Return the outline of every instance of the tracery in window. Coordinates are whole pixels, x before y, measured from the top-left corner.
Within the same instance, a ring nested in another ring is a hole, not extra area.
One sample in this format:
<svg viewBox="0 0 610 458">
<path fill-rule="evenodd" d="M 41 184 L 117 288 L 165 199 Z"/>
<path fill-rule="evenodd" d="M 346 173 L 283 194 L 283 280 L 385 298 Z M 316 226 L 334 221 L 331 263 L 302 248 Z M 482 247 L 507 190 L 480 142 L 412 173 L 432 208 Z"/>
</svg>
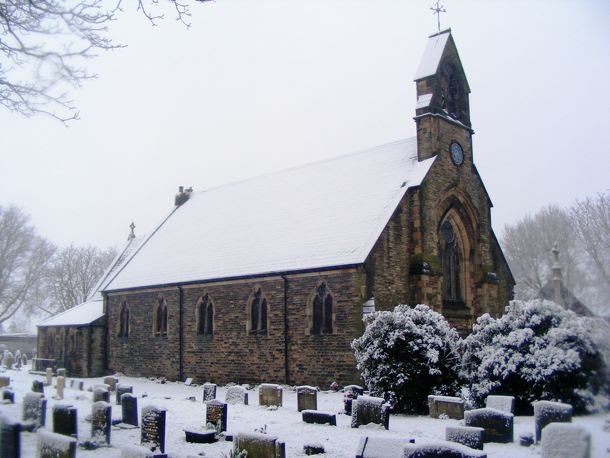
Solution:
<svg viewBox="0 0 610 458">
<path fill-rule="evenodd" d="M 312 300 L 312 306 L 310 334 L 333 334 L 333 297 L 327 287 L 326 283 L 322 282 L 316 289 L 315 293 Z"/>
<path fill-rule="evenodd" d="M 212 301 L 207 293 L 198 299 L 197 312 L 198 322 L 197 327 L 197 331 L 199 335 L 213 335 L 213 331 L 214 325 L 213 326 L 214 314 L 214 306 Z"/>
<path fill-rule="evenodd" d="M 268 328 L 268 304 L 267 300 L 264 296 L 260 287 L 257 287 L 250 300 L 249 307 L 249 333 L 253 335 L 266 335 Z"/>
<path fill-rule="evenodd" d="M 130 313 L 129 308 L 126 302 L 127 301 L 123 301 L 121 307 L 119 319 L 119 328 L 118 337 L 128 337 L 129 333 L 129 317 Z"/>
<path fill-rule="evenodd" d="M 163 335 L 167 334 L 167 329 L 168 325 L 167 320 L 167 307 L 166 302 L 164 297 L 160 297 L 156 308 L 155 321 L 155 327 L 154 327 L 156 335 Z"/>
</svg>

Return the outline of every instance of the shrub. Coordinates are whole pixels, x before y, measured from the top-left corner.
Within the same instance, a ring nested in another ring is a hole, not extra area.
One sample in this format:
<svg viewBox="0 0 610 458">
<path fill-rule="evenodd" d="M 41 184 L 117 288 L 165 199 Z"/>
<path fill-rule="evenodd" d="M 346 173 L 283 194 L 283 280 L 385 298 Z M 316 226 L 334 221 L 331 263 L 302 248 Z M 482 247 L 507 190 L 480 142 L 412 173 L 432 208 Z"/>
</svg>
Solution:
<svg viewBox="0 0 610 458">
<path fill-rule="evenodd" d="M 366 318 L 367 326 L 362 336 L 352 342 L 358 367 L 366 384 L 373 395 L 384 397 L 397 411 L 427 414 L 427 395 L 432 394 L 453 395 L 458 389 L 456 368 L 457 356 L 455 351 L 459 338 L 457 332 L 452 328 L 441 314 L 435 312 L 425 305 L 413 307 L 398 305 L 393 312 L 377 312 Z"/>
<path fill-rule="evenodd" d="M 495 319 L 486 314 L 479 318 L 473 328 L 473 333 L 462 341 L 462 365 L 461 376 L 468 388 L 468 398 L 474 405 L 481 405 L 488 394 L 502 394 L 516 396 L 516 413 L 530 413 L 532 409 L 530 403 L 536 400 L 554 400 L 572 404 L 576 412 L 584 412 L 592 406 L 593 398 L 604 386 L 604 364 L 600 352 L 596 349 L 583 319 L 551 302 L 536 300 L 527 302 L 514 301 L 507 307 L 504 316 Z"/>
</svg>

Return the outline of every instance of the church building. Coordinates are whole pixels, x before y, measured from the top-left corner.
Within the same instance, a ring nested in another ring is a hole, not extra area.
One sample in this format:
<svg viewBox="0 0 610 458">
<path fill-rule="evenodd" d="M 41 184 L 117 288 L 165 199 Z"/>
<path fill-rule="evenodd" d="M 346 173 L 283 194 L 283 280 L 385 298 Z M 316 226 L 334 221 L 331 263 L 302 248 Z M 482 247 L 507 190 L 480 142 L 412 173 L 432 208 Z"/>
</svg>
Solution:
<svg viewBox="0 0 610 458">
<path fill-rule="evenodd" d="M 417 97 L 415 118 L 417 136 L 351 154 L 197 192 L 181 188 L 174 208 L 106 282 L 102 291 L 106 324 L 106 354 L 108 370 L 136 376 L 164 376 L 173 380 L 250 383 L 270 382 L 327 386 L 334 381 L 342 385 L 360 381 L 350 343 L 363 333 L 363 311 L 393 310 L 396 305 L 426 303 L 446 317 L 462 334 L 468 333 L 477 317 L 484 313 L 500 316 L 511 297 L 514 280 L 491 226 L 491 202 L 474 162 L 469 101 L 470 89 L 450 29 L 430 36 L 415 78 Z"/>
</svg>

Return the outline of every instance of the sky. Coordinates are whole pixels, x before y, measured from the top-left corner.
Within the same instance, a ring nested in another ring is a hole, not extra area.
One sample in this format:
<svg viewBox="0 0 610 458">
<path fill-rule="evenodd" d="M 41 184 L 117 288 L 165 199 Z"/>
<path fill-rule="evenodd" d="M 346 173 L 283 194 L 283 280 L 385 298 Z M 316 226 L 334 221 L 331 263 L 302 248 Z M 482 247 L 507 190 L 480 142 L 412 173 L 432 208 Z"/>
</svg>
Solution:
<svg viewBox="0 0 610 458">
<path fill-rule="evenodd" d="M 15 204 L 27 211 L 39 233 L 59 245 L 122 246 L 134 221 L 137 235 L 151 230 L 171 209 L 179 185 L 200 190 L 261 174 L 345 154 L 415 135 L 415 85 L 412 81 L 428 37 L 438 28 L 428 0 L 218 0 L 193 6 L 190 30 L 173 20 L 169 9 L 167 19 L 154 28 L 129 2 L 109 30 L 114 39 L 128 47 L 101 54 L 86 64 L 99 76 L 72 93 L 82 118 L 66 127 L 50 117 L 25 118 L 0 107 L 0 206 Z M 610 190 L 610 89 L 610 3 L 604 0 L 445 0 L 440 28 L 451 28 L 471 89 L 470 102 L 475 163 L 493 202 L 492 223 L 499 238 L 505 226 L 552 203 L 566 208 L 575 200 Z"/>
</svg>

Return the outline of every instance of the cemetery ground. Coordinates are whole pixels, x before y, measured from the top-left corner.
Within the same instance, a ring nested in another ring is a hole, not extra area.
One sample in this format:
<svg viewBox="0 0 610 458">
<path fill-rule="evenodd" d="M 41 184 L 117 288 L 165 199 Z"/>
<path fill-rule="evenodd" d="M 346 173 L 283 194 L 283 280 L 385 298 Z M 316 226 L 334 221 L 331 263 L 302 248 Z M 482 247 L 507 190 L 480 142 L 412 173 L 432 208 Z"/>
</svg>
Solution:
<svg viewBox="0 0 610 458">
<path fill-rule="evenodd" d="M 413 438 L 417 443 L 436 442 L 445 439 L 445 427 L 464 425 L 463 420 L 445 419 L 434 419 L 427 416 L 390 415 L 388 431 L 378 424 L 351 428 L 351 418 L 343 413 L 343 392 L 318 392 L 317 410 L 336 415 L 337 426 L 303 423 L 301 412 L 297 412 L 297 396 L 293 387 L 283 386 L 283 405 L 275 410 L 258 405 L 258 386 L 248 391 L 249 405 L 228 405 L 227 434 L 262 432 L 277 437 L 286 444 L 286 457 L 305 456 L 304 444 L 321 444 L 327 457 L 354 457 L 361 437 L 398 438 Z M 133 395 L 138 398 L 138 407 L 141 425 L 141 409 L 147 405 L 167 409 L 165 451 L 171 457 L 203 456 L 208 457 L 228 457 L 233 443 L 224 440 L 210 444 L 186 443 L 184 430 L 204 430 L 206 409 L 203 399 L 203 386 L 187 386 L 181 382 L 161 382 L 144 378 L 127 377 L 118 374 L 119 383 L 133 386 Z M 53 386 L 45 386 L 47 405 L 46 426 L 42 430 L 52 431 L 53 405 L 67 402 L 78 409 L 78 442 L 82 443 L 91 439 L 91 423 L 85 419 L 91 414 L 93 393 L 87 389 L 103 382 L 103 378 L 73 379 L 68 374 L 63 400 L 55 399 L 57 378 L 53 377 Z M 514 441 L 508 444 L 486 443 L 484 449 L 488 457 L 540 457 L 541 445 L 519 446 L 519 436 L 523 433 L 535 433 L 534 416 L 515 416 L 514 421 Z M 591 434 L 591 457 L 610 457 L 610 413 L 606 412 L 594 415 L 573 417 L 573 423 L 585 427 Z M 19 370 L 8 370 L 1 375 L 10 376 L 12 389 L 15 393 L 15 404 L 0 404 L 0 413 L 12 421 L 20 421 L 22 417 L 22 406 L 24 395 L 31 391 L 33 380 L 44 380 L 45 376 L 28 373 L 27 366 Z M 78 449 L 77 456 L 94 458 L 109 457 L 120 457 L 122 448 L 140 444 L 140 429 L 123 429 L 113 426 L 111 433 L 111 446 L 90 450 Z M 33 457 L 37 455 L 36 433 L 21 432 L 21 457 Z M 121 419 L 121 406 L 114 403 L 115 393 L 110 393 L 113 419 Z M 219 386 L 215 397 L 224 403 L 227 388 Z M 84 391 L 79 391 L 76 381 L 71 388 L 71 380 L 84 381 Z"/>
</svg>

